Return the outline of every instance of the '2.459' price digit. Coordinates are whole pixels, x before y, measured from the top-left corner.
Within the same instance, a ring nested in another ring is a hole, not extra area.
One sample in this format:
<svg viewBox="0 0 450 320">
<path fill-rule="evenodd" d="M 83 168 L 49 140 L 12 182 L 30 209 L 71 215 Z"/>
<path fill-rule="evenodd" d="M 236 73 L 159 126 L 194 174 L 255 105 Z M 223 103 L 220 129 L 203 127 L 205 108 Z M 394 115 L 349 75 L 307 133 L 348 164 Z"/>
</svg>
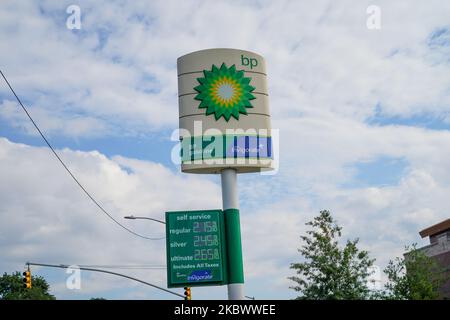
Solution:
<svg viewBox="0 0 450 320">
<path fill-rule="evenodd" d="M 195 236 L 194 237 L 194 247 L 203 247 L 214 246 L 218 246 L 218 236 L 216 235 L 206 235 L 200 236 L 202 235 L 197 235 Z"/>
</svg>

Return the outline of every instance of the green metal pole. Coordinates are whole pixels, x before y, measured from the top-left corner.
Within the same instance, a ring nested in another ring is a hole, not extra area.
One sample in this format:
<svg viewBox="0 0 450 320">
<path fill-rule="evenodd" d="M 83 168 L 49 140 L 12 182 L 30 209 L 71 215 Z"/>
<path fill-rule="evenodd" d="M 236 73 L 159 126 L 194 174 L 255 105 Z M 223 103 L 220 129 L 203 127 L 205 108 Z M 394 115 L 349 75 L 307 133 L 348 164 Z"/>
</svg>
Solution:
<svg viewBox="0 0 450 320">
<path fill-rule="evenodd" d="M 242 252 L 241 237 L 240 224 L 239 209 L 227 209 L 224 210 L 226 242 L 228 267 L 228 275 L 229 283 L 234 284 L 244 284 L 243 263 Z"/>
<path fill-rule="evenodd" d="M 241 238 L 239 212 L 239 206 L 237 188 L 237 172 L 233 169 L 225 169 L 221 172 L 222 192 L 225 225 L 225 229 L 228 267 L 228 300 L 245 300 L 244 287 L 244 281 L 243 264 Z"/>
</svg>

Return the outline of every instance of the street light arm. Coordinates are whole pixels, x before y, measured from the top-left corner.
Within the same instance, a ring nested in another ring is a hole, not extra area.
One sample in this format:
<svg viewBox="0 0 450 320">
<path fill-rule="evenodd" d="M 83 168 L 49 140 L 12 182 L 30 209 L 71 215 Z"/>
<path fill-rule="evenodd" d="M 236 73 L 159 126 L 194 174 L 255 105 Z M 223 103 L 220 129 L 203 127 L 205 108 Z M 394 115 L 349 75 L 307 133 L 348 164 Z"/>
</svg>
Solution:
<svg viewBox="0 0 450 320">
<path fill-rule="evenodd" d="M 110 274 L 118 276 L 132 280 L 155 288 L 172 294 L 182 298 L 184 298 L 184 296 L 175 292 L 161 287 L 142 280 L 126 275 L 115 272 L 104 270 L 99 269 L 82 267 L 78 267 L 78 269 L 82 270 L 98 272 Z M 59 265 L 47 264 L 39 263 L 27 262 L 26 265 L 31 266 L 29 265 L 48 267 L 61 268 L 65 269 L 70 268 L 68 267 L 70 266 L 61 264 Z"/>
</svg>

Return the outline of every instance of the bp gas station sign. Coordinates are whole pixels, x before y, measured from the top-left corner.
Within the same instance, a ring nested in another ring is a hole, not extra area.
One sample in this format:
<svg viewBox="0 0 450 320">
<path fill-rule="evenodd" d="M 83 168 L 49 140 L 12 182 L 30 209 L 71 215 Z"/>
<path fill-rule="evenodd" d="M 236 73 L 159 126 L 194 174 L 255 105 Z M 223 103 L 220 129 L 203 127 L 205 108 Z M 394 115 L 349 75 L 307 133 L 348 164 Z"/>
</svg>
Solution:
<svg viewBox="0 0 450 320">
<path fill-rule="evenodd" d="M 239 173 L 259 172 L 273 169 L 273 146 L 265 58 L 255 53 L 243 50 L 229 49 L 208 49 L 186 54 L 177 60 L 178 82 L 179 120 L 181 147 L 181 171 L 188 173 L 218 174 L 225 168 L 232 168 Z"/>
<path fill-rule="evenodd" d="M 178 86 L 180 156 L 181 171 L 185 173 L 206 174 L 220 174 L 221 178 L 223 210 L 188 211 L 166 212 L 167 271 L 168 287 L 219 285 L 228 284 L 228 299 L 244 299 L 244 280 L 237 183 L 237 175 L 241 173 L 260 172 L 274 169 L 273 138 L 271 123 L 265 59 L 259 55 L 249 51 L 221 48 L 195 51 L 177 59 Z"/>
<path fill-rule="evenodd" d="M 205 210 L 203 211 L 188 211 L 166 212 L 167 256 L 167 265 L 168 287 L 175 287 L 194 286 L 207 285 L 220 285 L 226 283 L 226 263 L 225 258 L 226 254 L 225 249 L 224 219 L 222 210 Z"/>
</svg>

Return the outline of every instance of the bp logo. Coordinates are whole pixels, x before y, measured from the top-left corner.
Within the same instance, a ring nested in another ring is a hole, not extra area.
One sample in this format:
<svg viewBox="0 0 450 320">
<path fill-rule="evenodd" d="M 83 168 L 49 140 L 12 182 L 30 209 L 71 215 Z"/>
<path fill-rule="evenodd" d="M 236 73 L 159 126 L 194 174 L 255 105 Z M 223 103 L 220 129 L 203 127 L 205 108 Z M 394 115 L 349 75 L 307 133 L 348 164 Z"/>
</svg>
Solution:
<svg viewBox="0 0 450 320">
<path fill-rule="evenodd" d="M 206 115 L 214 114 L 216 121 L 223 117 L 228 122 L 232 115 L 236 120 L 239 120 L 239 114 L 247 114 L 247 108 L 252 108 L 251 100 L 256 99 L 252 92 L 256 88 L 250 85 L 251 78 L 244 76 L 244 70 L 236 71 L 235 64 L 228 68 L 224 62 L 219 68 L 213 64 L 211 71 L 203 70 L 204 78 L 197 78 L 200 85 L 194 88 L 198 93 L 194 99 L 201 101 L 199 108 L 206 108 Z"/>
</svg>

